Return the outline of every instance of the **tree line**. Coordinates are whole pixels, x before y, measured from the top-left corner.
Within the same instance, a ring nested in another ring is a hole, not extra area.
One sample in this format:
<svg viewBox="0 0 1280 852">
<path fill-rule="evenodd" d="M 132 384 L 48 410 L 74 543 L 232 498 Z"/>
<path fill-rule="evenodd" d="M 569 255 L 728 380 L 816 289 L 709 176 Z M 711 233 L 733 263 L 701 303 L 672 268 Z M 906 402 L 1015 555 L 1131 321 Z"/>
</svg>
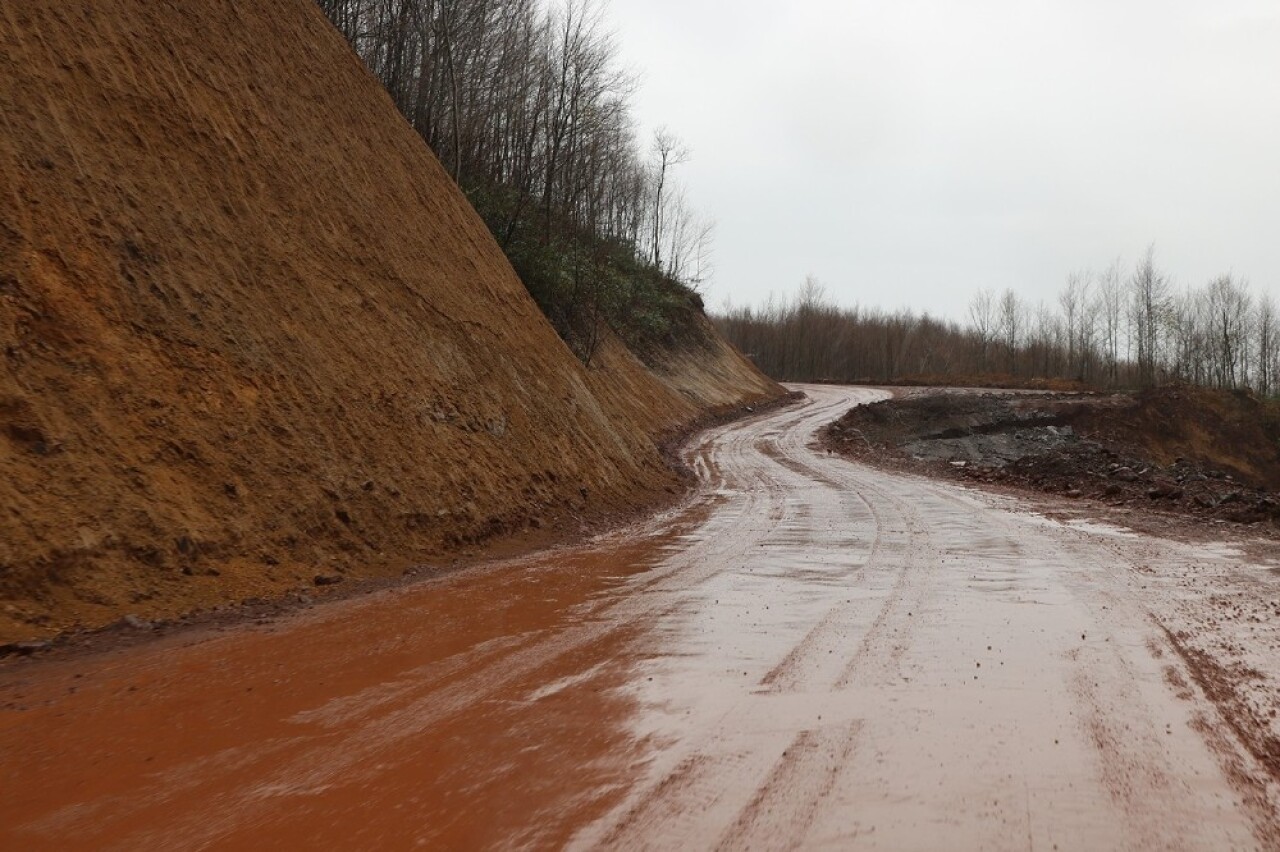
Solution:
<svg viewBox="0 0 1280 852">
<path fill-rule="evenodd" d="M 635 130 L 629 102 L 636 80 L 619 66 L 614 38 L 603 26 L 600 9 L 589 0 L 545 4 L 534 0 L 317 0 L 320 7 L 382 83 L 403 115 L 423 137 L 487 223 L 523 281 L 563 337 L 589 362 L 602 323 L 636 339 L 663 335 L 680 311 L 697 302 L 696 287 L 709 275 L 711 226 L 692 212 L 671 173 L 690 155 L 678 138 L 664 128 L 643 144 Z"/>
<path fill-rule="evenodd" d="M 1248 283 L 1226 273 L 1201 286 L 1177 288 L 1150 248 L 1131 268 L 1118 261 L 1101 270 L 1082 270 L 1068 275 L 1054 302 L 1032 304 L 1012 290 L 981 290 L 972 297 L 963 321 L 945 320 L 913 312 L 837 306 L 811 277 L 793 298 L 771 298 L 760 307 L 726 305 L 714 318 L 721 331 L 768 374 L 783 381 L 891 382 L 915 378 L 972 382 L 1056 380 L 1106 388 L 1143 387 L 1174 381 L 1227 389 L 1250 388 L 1264 395 L 1280 394 L 1280 318 L 1270 294 L 1253 292 Z"/>
</svg>

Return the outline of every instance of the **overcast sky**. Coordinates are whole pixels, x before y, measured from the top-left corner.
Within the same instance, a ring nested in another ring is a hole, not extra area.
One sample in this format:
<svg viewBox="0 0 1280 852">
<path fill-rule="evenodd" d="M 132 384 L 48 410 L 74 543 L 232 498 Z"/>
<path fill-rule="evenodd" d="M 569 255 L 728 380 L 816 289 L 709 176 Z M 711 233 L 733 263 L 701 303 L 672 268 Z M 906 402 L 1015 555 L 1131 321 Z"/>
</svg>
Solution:
<svg viewBox="0 0 1280 852">
<path fill-rule="evenodd" d="M 1029 0 L 903 0 L 781 3 L 756 0 L 608 0 L 605 14 L 617 37 L 621 61 L 642 76 L 633 106 L 644 130 L 666 124 L 692 148 L 693 160 L 677 169 L 693 206 L 716 221 L 716 276 L 707 301 L 759 302 L 770 292 L 791 293 L 812 273 L 840 303 L 921 308 L 959 318 L 977 288 L 1014 288 L 1032 300 L 1052 299 L 1070 270 L 1104 267 L 1119 255 L 1130 265 L 1149 243 L 1178 285 L 1200 284 L 1228 270 L 1280 298 L 1280 3 L 1275 0 L 1044 2 Z"/>
</svg>

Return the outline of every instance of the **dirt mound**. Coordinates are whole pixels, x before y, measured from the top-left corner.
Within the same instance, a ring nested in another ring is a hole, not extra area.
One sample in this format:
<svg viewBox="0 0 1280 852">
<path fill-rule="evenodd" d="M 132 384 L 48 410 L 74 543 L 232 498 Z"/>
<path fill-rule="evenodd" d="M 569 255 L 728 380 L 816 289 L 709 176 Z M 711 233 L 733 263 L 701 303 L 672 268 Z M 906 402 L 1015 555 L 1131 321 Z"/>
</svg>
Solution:
<svg viewBox="0 0 1280 852">
<path fill-rule="evenodd" d="M 1261 402 L 1249 394 L 1172 386 L 1134 394 L 979 394 L 937 393 L 901 398 L 853 409 L 824 432 L 829 447 L 871 460 L 882 459 L 972 481 L 1007 484 L 1104 500 L 1117 505 L 1133 505 L 1244 523 L 1280 523 L 1280 421 L 1276 405 Z"/>
<path fill-rule="evenodd" d="M 1247 485 L 1264 490 L 1280 490 L 1280 404 L 1260 400 L 1247 391 L 1218 391 L 1188 386 L 1172 386 L 1145 391 L 1130 398 L 1127 404 L 1110 407 L 1085 407 L 1079 419 L 1079 428 L 1103 443 L 1132 454 L 1146 457 L 1163 466 L 1173 465 L 1180 458 L 1197 465 L 1218 469 Z"/>
<path fill-rule="evenodd" d="M 654 438 L 711 407 L 776 396 L 781 391 L 717 339 L 660 372 L 647 369 L 614 340 L 597 368 L 583 370 L 541 315 L 478 217 L 381 89 L 311 2 L 171 4 L 129 0 L 82 4 L 37 0 L 8 6 L 0 21 L 0 385 L 0 640 L 104 623 L 126 612 L 149 618 L 347 576 L 389 574 L 498 535 L 637 505 L 674 487 Z"/>
</svg>

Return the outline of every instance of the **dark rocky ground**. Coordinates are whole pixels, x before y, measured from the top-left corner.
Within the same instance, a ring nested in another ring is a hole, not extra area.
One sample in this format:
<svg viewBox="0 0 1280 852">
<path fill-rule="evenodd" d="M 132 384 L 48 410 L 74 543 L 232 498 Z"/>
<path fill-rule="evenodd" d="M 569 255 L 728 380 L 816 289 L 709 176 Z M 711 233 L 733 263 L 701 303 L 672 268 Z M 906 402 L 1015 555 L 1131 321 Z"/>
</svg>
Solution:
<svg viewBox="0 0 1280 852">
<path fill-rule="evenodd" d="M 997 392 L 961 393 L 949 390 L 914 390 L 883 402 L 856 408 L 828 427 L 822 438 L 829 449 L 870 461 L 968 481 L 1097 500 L 1107 504 L 1256 526 L 1260 530 L 1280 532 L 1280 445 L 1275 406 L 1245 393 L 1173 387 L 1133 394 L 1038 394 Z"/>
</svg>

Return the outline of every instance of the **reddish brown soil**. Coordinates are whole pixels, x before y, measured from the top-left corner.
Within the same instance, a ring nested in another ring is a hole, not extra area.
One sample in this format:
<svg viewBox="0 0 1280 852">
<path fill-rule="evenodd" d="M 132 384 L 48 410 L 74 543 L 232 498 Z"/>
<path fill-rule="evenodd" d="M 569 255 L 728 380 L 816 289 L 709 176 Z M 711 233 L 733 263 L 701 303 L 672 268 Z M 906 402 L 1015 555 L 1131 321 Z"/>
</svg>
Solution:
<svg viewBox="0 0 1280 852">
<path fill-rule="evenodd" d="M 333 604 L 438 579 L 503 560 L 549 551 L 645 521 L 668 509 L 686 496 L 686 490 L 672 488 L 666 499 L 631 506 L 628 510 L 580 516 L 572 526 L 530 528 L 471 547 L 458 549 L 435 563 L 410 565 L 398 575 L 345 578 L 342 582 L 298 589 L 288 594 L 246 598 L 149 620 L 130 616 L 100 627 L 66 631 L 51 639 L 17 640 L 0 644 L 0 658 L 71 661 L 129 648 L 180 641 L 197 641 L 210 633 L 270 623 L 276 619 L 297 614 L 320 605 Z M 690 489 L 696 484 L 696 476 L 680 453 L 684 444 L 698 432 L 803 401 L 804 393 L 792 392 L 778 399 L 710 410 L 681 428 L 669 430 L 660 437 L 659 446 L 668 465 Z"/>
<path fill-rule="evenodd" d="M 276 596 L 325 578 L 398 575 L 407 565 L 436 562 L 459 549 L 530 529 L 563 528 L 667 496 L 679 483 L 656 447 L 656 437 L 713 409 L 782 393 L 716 337 L 649 369 L 612 339 L 587 371 L 557 339 L 466 200 L 312 2 L 168 4 L 129 0 L 82 4 L 37 0 L 0 9 L 0 588 L 0 642 L 48 635 L 133 614 L 151 620 L 234 599 Z"/>
<path fill-rule="evenodd" d="M 703 433 L 684 453 L 703 485 L 678 510 L 595 541 L 224 632 L 193 633 L 116 653 L 0 660 L 0 849 L 237 848 L 1010 849 L 1275 849 L 1280 835 L 1274 769 L 1254 735 L 1274 735 L 1280 648 L 1280 620 L 1249 605 L 1274 600 L 1280 577 L 1221 539 L 1211 548 L 1132 534 L 1105 525 L 1050 521 L 1020 502 L 855 464 L 811 448 L 817 431 L 849 406 L 881 395 L 868 389 L 808 387 L 805 403 Z M 1043 496 L 1068 512 L 1082 503 Z M 1232 678 L 1225 691 L 1205 674 Z"/>
</svg>

